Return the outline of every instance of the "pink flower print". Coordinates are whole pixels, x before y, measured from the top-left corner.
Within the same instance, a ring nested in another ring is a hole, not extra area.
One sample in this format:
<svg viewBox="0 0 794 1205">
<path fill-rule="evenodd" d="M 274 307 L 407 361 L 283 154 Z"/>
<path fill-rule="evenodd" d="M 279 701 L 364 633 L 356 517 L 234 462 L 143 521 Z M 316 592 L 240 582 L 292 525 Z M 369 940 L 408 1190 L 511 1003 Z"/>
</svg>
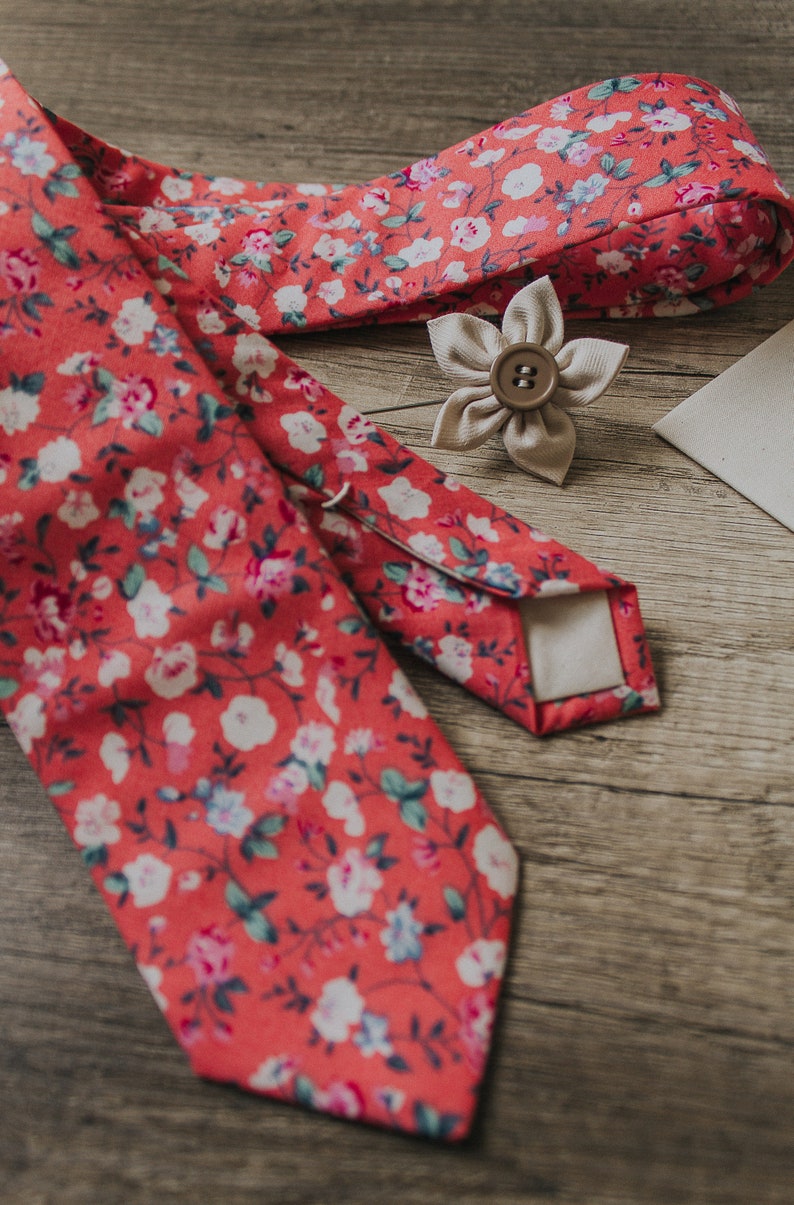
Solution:
<svg viewBox="0 0 794 1205">
<path fill-rule="evenodd" d="M 265 798 L 280 807 L 289 814 L 294 814 L 298 798 L 305 793 L 309 786 L 308 775 L 303 767 L 295 763 L 291 763 L 274 775 L 264 789 Z"/>
<path fill-rule="evenodd" d="M 462 203 L 466 201 L 473 191 L 473 184 L 457 180 L 448 184 L 445 192 L 439 194 L 443 206 L 447 208 L 458 208 Z"/>
<path fill-rule="evenodd" d="M 242 240 L 242 248 L 252 259 L 269 257 L 276 244 L 272 232 L 265 227 L 257 227 L 244 236 Z"/>
<path fill-rule="evenodd" d="M 356 848 L 352 848 L 330 866 L 327 872 L 327 880 L 333 904 L 339 914 L 346 917 L 353 917 L 368 910 L 371 906 L 374 895 L 382 886 L 383 878 L 368 859 Z"/>
<path fill-rule="evenodd" d="M 362 208 L 372 210 L 376 216 L 383 216 L 388 212 L 389 208 L 390 195 L 388 189 L 381 187 L 368 189 L 359 200 L 359 204 Z"/>
<path fill-rule="evenodd" d="M 444 579 L 439 573 L 426 565 L 414 563 L 402 587 L 403 598 L 407 605 L 414 611 L 427 612 L 434 611 L 445 598 Z"/>
<path fill-rule="evenodd" d="M 313 1103 L 315 1108 L 333 1115 L 349 1119 L 356 1119 L 362 1116 L 365 1108 L 365 1100 L 361 1089 L 351 1081 L 333 1081 L 325 1089 L 316 1091 Z"/>
<path fill-rule="evenodd" d="M 23 543 L 23 538 L 21 527 L 23 517 L 19 511 L 0 516 L 0 556 L 4 557 L 10 564 L 19 564 L 24 558 L 21 550 Z"/>
<path fill-rule="evenodd" d="M 150 664 L 144 674 L 144 678 L 154 693 L 162 698 L 171 699 L 179 697 L 195 687 L 198 683 L 196 650 L 190 642 L 180 642 L 167 649 L 157 648 Z"/>
<path fill-rule="evenodd" d="M 576 166 L 582 166 L 588 163 L 597 148 L 593 147 L 585 141 L 581 141 L 574 144 L 567 153 L 567 157 L 568 161 Z"/>
<path fill-rule="evenodd" d="M 189 767 L 192 752 L 191 748 L 192 742 L 196 734 L 195 729 L 188 715 L 181 712 L 171 712 L 163 719 L 163 732 L 166 744 L 166 757 L 168 770 L 173 773 L 182 773 Z"/>
<path fill-rule="evenodd" d="M 19 248 L 0 251 L 0 277 L 6 284 L 12 292 L 19 294 L 29 294 L 36 291 L 39 281 L 40 262 L 35 254 L 27 248 Z"/>
<path fill-rule="evenodd" d="M 688 279 L 683 271 L 671 265 L 658 268 L 654 274 L 654 278 L 657 283 L 670 293 L 680 294 L 686 291 L 689 286 Z"/>
<path fill-rule="evenodd" d="M 422 837 L 416 837 L 413 842 L 412 859 L 415 865 L 422 871 L 429 874 L 436 874 L 440 870 L 441 862 L 437 846 L 432 840 Z"/>
<path fill-rule="evenodd" d="M 232 961 L 235 948 L 233 942 L 217 925 L 213 924 L 202 929 L 192 935 L 187 944 L 185 960 L 194 972 L 198 985 L 202 987 L 225 983 L 231 978 Z"/>
<path fill-rule="evenodd" d="M 31 587 L 27 609 L 27 613 L 34 616 L 34 630 L 38 639 L 45 643 L 67 643 L 75 609 L 70 593 L 43 579 L 37 579 Z"/>
<path fill-rule="evenodd" d="M 293 555 L 288 551 L 272 551 L 268 556 L 261 558 L 250 558 L 246 570 L 245 587 L 248 593 L 261 602 L 273 600 L 289 592 L 292 588 L 295 571 L 297 567 Z"/>
<path fill-rule="evenodd" d="M 129 374 L 115 383 L 113 392 L 118 406 L 118 414 L 124 427 L 128 429 L 140 421 L 148 413 L 154 410 L 157 393 L 156 387 L 152 379 L 138 374 Z"/>
<path fill-rule="evenodd" d="M 432 158 L 425 158 L 413 164 L 405 181 L 407 188 L 411 190 L 426 191 L 441 175 L 441 170 L 436 165 Z"/>
<path fill-rule="evenodd" d="M 715 185 L 707 184 L 692 180 L 688 180 L 677 187 L 675 192 L 676 204 L 681 206 L 703 204 L 708 204 L 715 200 L 719 193 L 719 188 Z"/>
<path fill-rule="evenodd" d="M 215 550 L 221 550 L 231 545 L 239 543 L 245 540 L 247 533 L 247 523 L 245 517 L 226 505 L 222 504 L 215 508 L 209 519 L 207 529 L 203 537 L 204 545 Z"/>
<path fill-rule="evenodd" d="M 289 371 L 284 381 L 285 388 L 292 390 L 298 390 L 310 401 L 317 401 L 323 396 L 324 386 L 309 373 L 297 366 L 292 366 Z"/>
<path fill-rule="evenodd" d="M 484 1065 L 494 1021 L 494 1009 L 487 994 L 483 989 L 465 998 L 459 1007 L 459 1033 L 469 1064 L 475 1072 L 480 1072 Z"/>
</svg>

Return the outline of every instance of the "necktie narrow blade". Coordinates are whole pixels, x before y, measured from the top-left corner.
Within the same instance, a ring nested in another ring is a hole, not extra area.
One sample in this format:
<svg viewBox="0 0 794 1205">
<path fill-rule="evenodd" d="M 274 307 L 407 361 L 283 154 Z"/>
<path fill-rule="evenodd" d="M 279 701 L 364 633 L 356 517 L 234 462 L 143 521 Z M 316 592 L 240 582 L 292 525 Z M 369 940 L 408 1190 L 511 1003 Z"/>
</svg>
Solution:
<svg viewBox="0 0 794 1205">
<path fill-rule="evenodd" d="M 777 276 L 794 255 L 794 204 L 733 99 L 710 83 L 675 74 L 640 74 L 603 81 L 537 106 L 470 139 L 367 184 L 346 186 L 257 184 L 171 171 L 116 152 L 64 122 L 64 136 L 78 159 L 97 174 L 101 193 L 143 229 L 164 256 L 188 263 L 192 281 L 254 313 L 260 331 L 301 330 L 349 322 L 423 320 L 449 310 L 468 308 L 496 316 L 526 281 L 549 274 L 566 312 L 576 317 L 692 314 L 740 299 Z"/>
</svg>

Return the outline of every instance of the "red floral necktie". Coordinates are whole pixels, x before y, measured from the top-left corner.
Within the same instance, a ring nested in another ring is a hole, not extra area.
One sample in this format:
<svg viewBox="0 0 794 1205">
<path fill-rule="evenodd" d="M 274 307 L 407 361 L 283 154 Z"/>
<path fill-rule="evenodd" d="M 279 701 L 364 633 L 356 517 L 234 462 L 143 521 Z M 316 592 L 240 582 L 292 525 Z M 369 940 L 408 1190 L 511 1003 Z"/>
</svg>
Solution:
<svg viewBox="0 0 794 1205">
<path fill-rule="evenodd" d="M 0 694 L 7 720 L 71 833 L 166 1018 L 200 1074 L 326 1111 L 450 1139 L 467 1133 L 488 1049 L 518 871 L 516 852 L 372 627 L 398 632 L 418 654 L 537 733 L 655 708 L 657 698 L 634 589 L 489 503 L 409 452 L 280 353 L 264 333 L 343 322 L 421 319 L 455 307 L 496 314 L 531 277 L 548 272 L 569 312 L 681 313 L 729 301 L 776 275 L 791 256 L 792 206 L 731 100 L 708 85 L 675 77 L 627 77 L 573 93 L 371 185 L 334 191 L 314 186 L 260 185 L 175 172 L 112 149 L 37 107 L 7 72 L 0 81 Z M 618 660 L 616 678 L 555 698 L 537 688 L 541 650 L 583 653 L 604 635 Z"/>
</svg>

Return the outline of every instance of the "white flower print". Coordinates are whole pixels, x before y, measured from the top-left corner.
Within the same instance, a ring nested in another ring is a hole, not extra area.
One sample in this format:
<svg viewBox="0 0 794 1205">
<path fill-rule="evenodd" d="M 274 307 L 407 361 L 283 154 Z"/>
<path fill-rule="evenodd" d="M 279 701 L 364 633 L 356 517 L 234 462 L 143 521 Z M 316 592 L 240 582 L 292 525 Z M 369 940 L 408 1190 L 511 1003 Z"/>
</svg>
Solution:
<svg viewBox="0 0 794 1205">
<path fill-rule="evenodd" d="M 182 513 L 184 517 L 193 518 L 200 508 L 209 498 L 209 494 L 203 489 L 187 474 L 177 470 L 174 474 L 174 483 L 175 491 L 182 504 Z"/>
<path fill-rule="evenodd" d="M 562 127 L 559 126 L 555 127 L 549 127 L 541 130 L 537 137 L 536 142 L 537 148 L 549 154 L 556 153 L 566 145 L 569 139 L 569 131 Z"/>
<path fill-rule="evenodd" d="M 13 435 L 17 432 L 25 431 L 37 418 L 39 414 L 39 403 L 38 396 L 10 386 L 0 391 L 0 425 L 7 435 Z"/>
<path fill-rule="evenodd" d="M 67 492 L 66 497 L 56 513 L 59 519 L 72 529 L 82 529 L 100 517 L 100 512 L 95 504 L 91 493 L 85 489 L 72 489 Z"/>
<path fill-rule="evenodd" d="M 295 758 L 304 763 L 310 765 L 318 764 L 327 765 L 336 747 L 333 730 L 330 726 L 311 721 L 298 728 L 296 734 L 291 743 L 291 751 Z"/>
<path fill-rule="evenodd" d="M 502 192 L 514 200 L 524 199 L 534 194 L 543 185 L 543 177 L 541 169 L 537 164 L 527 162 L 520 167 L 512 170 L 506 174 L 501 186 Z"/>
<path fill-rule="evenodd" d="M 108 652 L 103 652 L 100 657 L 100 665 L 97 677 L 101 686 L 110 687 L 114 681 L 128 677 L 131 672 L 131 660 L 127 654 L 119 650 L 112 650 Z"/>
<path fill-rule="evenodd" d="M 291 687 L 299 687 L 304 684 L 303 669 L 303 662 L 301 657 L 296 651 L 292 650 L 283 642 L 279 642 L 275 650 L 275 661 L 280 668 L 280 675 L 285 684 Z"/>
<path fill-rule="evenodd" d="M 310 1015 L 310 1020 L 322 1039 L 328 1042 L 340 1042 L 348 1039 L 351 1028 L 358 1025 L 364 1008 L 365 1002 L 352 981 L 344 976 L 325 982 L 317 1007 Z"/>
<path fill-rule="evenodd" d="M 318 287 L 317 292 L 319 297 L 329 306 L 333 306 L 339 303 L 344 297 L 346 293 L 345 286 L 339 278 L 334 280 L 322 282 Z"/>
<path fill-rule="evenodd" d="M 439 640 L 439 652 L 435 658 L 435 664 L 440 671 L 445 673 L 452 679 L 464 684 L 473 675 L 472 652 L 472 647 L 471 643 L 460 637 L 450 634 Z"/>
<path fill-rule="evenodd" d="M 459 247 L 465 251 L 473 251 L 483 246 L 490 239 L 491 229 L 489 222 L 484 218 L 475 217 L 455 219 L 450 226 L 451 234 L 450 245 Z"/>
<path fill-rule="evenodd" d="M 294 1077 L 298 1064 L 297 1060 L 293 1056 L 282 1055 L 280 1056 L 271 1056 L 261 1063 L 256 1072 L 249 1077 L 248 1083 L 253 1090 L 265 1093 L 286 1085 Z"/>
<path fill-rule="evenodd" d="M 660 109 L 655 109 L 642 115 L 640 120 L 647 125 L 652 131 L 664 133 L 673 132 L 679 132 L 689 128 L 692 124 L 690 118 L 685 114 L 678 111 L 674 108 L 666 106 Z"/>
<path fill-rule="evenodd" d="M 175 229 L 177 224 L 173 215 L 169 212 L 152 207 L 145 207 L 140 211 L 139 225 L 141 232 L 145 234 L 152 233 L 162 233 Z"/>
<path fill-rule="evenodd" d="M 127 602 L 127 609 L 134 621 L 136 634 L 139 638 L 154 637 L 161 637 L 167 634 L 170 626 L 169 612 L 172 605 L 171 597 L 164 593 L 155 581 L 146 579 L 134 597 Z"/>
<path fill-rule="evenodd" d="M 476 516 L 472 514 L 468 514 L 466 518 L 466 525 L 469 531 L 475 536 L 488 542 L 495 543 L 499 541 L 499 536 L 487 516 Z"/>
<path fill-rule="evenodd" d="M 162 192 L 171 200 L 175 202 L 188 199 L 192 195 L 193 183 L 191 179 L 171 176 L 163 179 L 160 186 Z"/>
<path fill-rule="evenodd" d="M 327 880 L 333 904 L 339 914 L 348 917 L 353 917 L 370 908 L 375 892 L 379 890 L 383 882 L 382 876 L 367 858 L 356 848 L 351 848 L 336 862 L 332 863 L 327 872 Z"/>
<path fill-rule="evenodd" d="M 505 154 L 505 148 L 501 147 L 499 148 L 483 150 L 476 158 L 471 160 L 471 167 L 475 168 L 486 167 L 490 167 L 501 160 Z"/>
<path fill-rule="evenodd" d="M 500 940 L 477 939 L 468 946 L 457 959 L 455 965 L 461 980 L 465 985 L 475 988 L 483 987 L 493 979 L 500 979 L 503 973 L 506 959 L 506 947 L 504 942 Z"/>
<path fill-rule="evenodd" d="M 144 678 L 154 693 L 162 698 L 171 699 L 179 697 L 198 684 L 196 649 L 188 642 L 180 642 L 167 649 L 157 648 L 150 663 L 144 674 Z"/>
<path fill-rule="evenodd" d="M 60 436 L 54 440 L 44 445 L 39 451 L 37 459 L 38 471 L 40 479 L 45 482 L 54 483 L 65 480 L 70 474 L 79 470 L 81 466 L 81 454 L 78 446 L 73 440 L 64 436 Z"/>
<path fill-rule="evenodd" d="M 354 445 L 359 445 L 368 441 L 370 434 L 376 431 L 376 427 L 369 418 L 351 406 L 346 404 L 340 409 L 337 419 L 337 424 L 348 442 Z"/>
<path fill-rule="evenodd" d="M 515 893 L 518 874 L 518 859 L 515 849 L 495 825 L 489 824 L 478 833 L 473 846 L 473 854 L 478 871 L 485 876 L 490 888 L 503 899 L 511 898 Z"/>
<path fill-rule="evenodd" d="M 319 452 L 321 445 L 326 438 L 325 427 L 307 411 L 300 411 L 280 416 L 280 425 L 287 433 L 290 446 L 310 456 Z"/>
<path fill-rule="evenodd" d="M 14 167 L 24 176 L 33 175 L 45 180 L 49 172 L 57 165 L 54 157 L 48 153 L 46 142 L 33 140 L 24 135 L 17 138 L 11 148 L 11 161 Z"/>
<path fill-rule="evenodd" d="M 141 908 L 152 906 L 161 902 L 168 893 L 172 874 L 172 867 L 151 853 L 142 853 L 134 861 L 126 863 L 122 868 L 134 905 Z"/>
<path fill-rule="evenodd" d="M 380 187 L 376 187 L 366 191 L 360 199 L 358 204 L 365 209 L 370 209 L 374 212 L 376 216 L 384 216 L 389 210 L 390 193 L 386 188 Z"/>
<path fill-rule="evenodd" d="M 331 720 L 334 725 L 338 725 L 341 718 L 341 712 L 335 700 L 336 696 L 336 689 L 331 672 L 321 672 L 318 678 L 315 693 L 316 700 L 325 715 Z"/>
<path fill-rule="evenodd" d="M 345 783 L 335 779 L 328 786 L 322 797 L 323 806 L 329 816 L 333 819 L 344 820 L 344 832 L 349 836 L 356 837 L 363 835 L 365 828 L 364 819 L 359 807 L 357 799 L 351 788 Z"/>
<path fill-rule="evenodd" d="M 190 718 L 186 713 L 178 712 L 170 712 L 164 719 L 162 724 L 164 737 L 167 743 L 174 743 L 182 745 L 189 745 L 195 737 L 196 730 Z"/>
<path fill-rule="evenodd" d="M 389 687 L 389 697 L 397 701 L 403 711 L 415 718 L 422 719 L 427 716 L 427 711 L 422 701 L 416 693 L 407 678 L 401 670 L 394 669 Z"/>
<path fill-rule="evenodd" d="M 92 351 L 73 353 L 57 367 L 56 371 L 62 375 L 83 375 L 99 365 L 101 357 Z"/>
<path fill-rule="evenodd" d="M 410 536 L 407 542 L 408 546 L 421 558 L 437 563 L 443 562 L 446 558 L 446 551 L 441 541 L 435 535 L 425 532 L 418 532 Z"/>
<path fill-rule="evenodd" d="M 409 478 L 398 474 L 388 486 L 379 488 L 377 492 L 386 505 L 391 514 L 402 520 L 408 520 L 418 518 L 425 519 L 429 512 L 431 500 L 430 495 L 423 491 L 412 486 Z"/>
<path fill-rule="evenodd" d="M 748 158 L 754 163 L 762 165 L 768 163 L 768 159 L 759 146 L 740 139 L 732 139 L 733 146 L 740 154 Z"/>
<path fill-rule="evenodd" d="M 422 264 L 438 260 L 441 256 L 443 245 L 443 238 L 439 236 L 431 239 L 420 237 L 416 238 L 410 245 L 399 252 L 401 258 L 405 260 L 408 266 L 413 267 L 421 266 Z"/>
<path fill-rule="evenodd" d="M 103 764 L 111 776 L 113 783 L 117 785 L 125 779 L 130 767 L 130 751 L 124 738 L 118 732 L 108 732 L 104 736 L 99 748 L 99 755 Z"/>
<path fill-rule="evenodd" d="M 228 743 L 241 751 L 248 752 L 271 741 L 276 731 L 276 722 L 264 700 L 253 696 L 239 695 L 232 699 L 220 718 L 224 736 Z"/>
<path fill-rule="evenodd" d="M 31 754 L 33 742 L 43 736 L 46 729 L 46 718 L 44 702 L 36 693 L 30 693 L 23 696 L 12 711 L 7 714 L 7 722 L 22 749 L 27 754 Z"/>
<path fill-rule="evenodd" d="M 162 488 L 167 482 L 167 478 L 164 473 L 139 466 L 134 469 L 125 488 L 125 499 L 137 512 L 143 516 L 151 515 L 162 503 L 164 499 Z"/>
<path fill-rule="evenodd" d="M 302 288 L 297 285 L 288 285 L 280 288 L 274 293 L 273 298 L 275 304 L 280 313 L 284 314 L 291 313 L 302 313 L 306 307 L 308 299 Z"/>
<path fill-rule="evenodd" d="M 476 802 L 476 792 L 473 781 L 468 774 L 457 771 L 448 771 L 434 770 L 430 776 L 431 789 L 439 806 L 457 814 L 467 811 L 474 807 Z"/>
<path fill-rule="evenodd" d="M 462 260 L 456 260 L 448 263 L 443 273 L 442 280 L 458 283 L 464 283 L 468 281 L 469 275 Z"/>
<path fill-rule="evenodd" d="M 592 118 L 586 123 L 589 130 L 598 133 L 604 132 L 610 130 L 617 124 L 626 122 L 632 120 L 634 114 L 630 111 L 616 111 L 608 114 L 599 115 Z"/>
<path fill-rule="evenodd" d="M 136 963 L 137 968 L 148 988 L 157 1005 L 161 1011 L 165 1012 L 168 1007 L 168 1000 L 164 994 L 160 989 L 163 978 L 163 974 L 162 970 L 159 966 Z"/>
<path fill-rule="evenodd" d="M 77 844 L 84 847 L 94 847 L 113 844 L 121 839 L 121 831 L 117 823 L 121 816 L 121 808 L 117 802 L 100 793 L 89 799 L 81 800 L 75 810 L 75 827 L 72 834 Z"/>
<path fill-rule="evenodd" d="M 144 298 L 132 298 L 124 301 L 120 313 L 112 325 L 115 333 L 123 342 L 129 345 L 139 345 L 143 343 L 146 335 L 154 330 L 157 319 L 156 313 Z"/>
<path fill-rule="evenodd" d="M 263 336 L 255 332 L 240 334 L 236 337 L 234 349 L 232 356 L 232 361 L 242 378 L 254 373 L 263 379 L 267 379 L 272 373 L 278 360 L 278 354 L 274 346 Z"/>
<path fill-rule="evenodd" d="M 348 249 L 347 245 L 343 239 L 339 238 L 333 238 L 327 233 L 323 233 L 313 247 L 313 253 L 320 258 L 329 263 L 342 259 L 346 256 Z"/>
<path fill-rule="evenodd" d="M 599 268 L 607 272 L 611 275 L 615 275 L 627 273 L 631 270 L 632 264 L 630 259 L 618 250 L 597 252 L 595 257 Z"/>
</svg>

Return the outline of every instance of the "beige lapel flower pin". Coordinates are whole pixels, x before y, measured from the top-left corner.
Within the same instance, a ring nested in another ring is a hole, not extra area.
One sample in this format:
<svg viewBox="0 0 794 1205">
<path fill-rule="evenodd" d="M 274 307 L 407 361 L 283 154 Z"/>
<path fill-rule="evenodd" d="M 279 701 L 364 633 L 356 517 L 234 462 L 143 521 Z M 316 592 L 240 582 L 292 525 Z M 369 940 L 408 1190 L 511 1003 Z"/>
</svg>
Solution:
<svg viewBox="0 0 794 1205">
<path fill-rule="evenodd" d="M 594 338 L 580 338 L 563 345 L 564 327 L 561 306 L 548 276 L 528 284 L 511 299 L 504 313 L 501 332 L 490 322 L 471 314 L 447 314 L 427 322 L 434 354 L 442 371 L 465 382 L 445 401 L 437 417 L 431 441 L 432 446 L 457 451 L 474 449 L 501 429 L 507 454 L 521 469 L 559 485 L 563 482 L 573 456 L 576 434 L 567 410 L 590 404 L 607 389 L 624 364 L 629 349 L 626 345 Z"/>
</svg>

